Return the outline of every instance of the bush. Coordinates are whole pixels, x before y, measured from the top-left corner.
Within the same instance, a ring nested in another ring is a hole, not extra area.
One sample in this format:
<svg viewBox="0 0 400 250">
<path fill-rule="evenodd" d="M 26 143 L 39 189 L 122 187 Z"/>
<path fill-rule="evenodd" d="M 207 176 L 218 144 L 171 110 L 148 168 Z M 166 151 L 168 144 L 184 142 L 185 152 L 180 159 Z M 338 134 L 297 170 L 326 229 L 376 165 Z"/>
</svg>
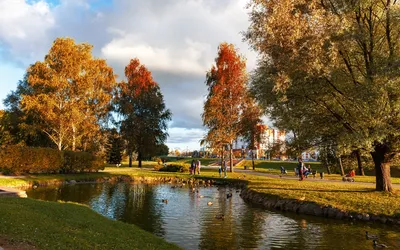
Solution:
<svg viewBox="0 0 400 250">
<path fill-rule="evenodd" d="M 61 170 L 62 173 L 68 173 L 87 172 L 91 172 L 95 171 L 102 170 L 104 169 L 104 165 L 102 160 L 95 156 L 89 153 L 85 152 L 63 151 L 64 164 Z"/>
<path fill-rule="evenodd" d="M 56 173 L 60 170 L 63 165 L 63 159 L 62 155 L 59 150 L 48 148 L 38 148 L 30 147 L 12 146 L 8 146 L 0 149 L 0 169 L 5 173 L 13 174 L 32 173 Z"/>
<path fill-rule="evenodd" d="M 72 173 L 89 171 L 90 172 L 104 169 L 103 161 L 99 158 L 89 153 L 84 152 L 60 151 L 55 149 L 47 148 L 22 147 L 13 145 L 15 146 L 8 146 L 0 149 L 0 171 L 6 174 L 13 174 L 56 173 Z"/>
<path fill-rule="evenodd" d="M 189 164 L 183 164 L 173 163 L 159 169 L 159 171 L 170 172 L 188 172 L 189 170 Z"/>
</svg>

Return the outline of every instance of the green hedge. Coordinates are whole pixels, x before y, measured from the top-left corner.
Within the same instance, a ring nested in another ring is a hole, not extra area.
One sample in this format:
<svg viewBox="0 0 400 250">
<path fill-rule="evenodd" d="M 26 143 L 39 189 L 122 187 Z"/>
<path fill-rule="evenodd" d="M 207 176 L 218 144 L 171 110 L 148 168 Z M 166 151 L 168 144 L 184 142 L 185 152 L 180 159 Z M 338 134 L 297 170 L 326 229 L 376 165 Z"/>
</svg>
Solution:
<svg viewBox="0 0 400 250">
<path fill-rule="evenodd" d="M 63 151 L 64 164 L 63 165 L 62 169 L 62 173 L 66 173 L 87 172 L 91 172 L 95 171 L 102 170 L 104 169 L 104 165 L 103 161 L 99 158 L 89 153 L 85 152 Z"/>
<path fill-rule="evenodd" d="M 188 172 L 189 170 L 189 164 L 185 164 L 173 163 L 172 164 L 168 164 L 168 165 L 159 169 L 159 171 L 170 172 Z"/>
<path fill-rule="evenodd" d="M 104 168 L 103 161 L 89 153 L 83 152 L 61 151 L 55 149 L 47 148 L 21 147 L 22 146 L 9 146 L 0 148 L 0 171 L 5 174 L 50 173 L 69 173 L 97 171 Z"/>
</svg>

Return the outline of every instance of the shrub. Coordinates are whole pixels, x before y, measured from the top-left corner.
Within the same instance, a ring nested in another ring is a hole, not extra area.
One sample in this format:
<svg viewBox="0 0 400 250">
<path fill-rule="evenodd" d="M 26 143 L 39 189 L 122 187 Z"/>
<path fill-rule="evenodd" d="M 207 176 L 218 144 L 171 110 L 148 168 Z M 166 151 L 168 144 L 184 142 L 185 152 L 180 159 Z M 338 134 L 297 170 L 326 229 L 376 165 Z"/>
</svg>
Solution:
<svg viewBox="0 0 400 250">
<path fill-rule="evenodd" d="M 171 163 L 173 164 L 168 164 L 168 165 L 163 167 L 159 169 L 159 171 L 172 172 L 188 172 L 189 170 L 189 164 L 180 163 L 182 164 L 176 163 Z"/>
<path fill-rule="evenodd" d="M 103 170 L 104 166 L 103 161 L 99 158 L 89 153 L 85 152 L 63 151 L 64 164 L 61 170 L 64 173 L 90 172 L 94 171 Z"/>
<path fill-rule="evenodd" d="M 24 147 L 14 145 L 0 148 L 0 171 L 6 174 L 49 173 L 70 173 L 90 171 L 89 172 L 104 169 L 103 161 L 99 158 L 89 153 L 83 152 L 78 152 L 66 151 L 62 152 L 56 149 L 46 148 Z"/>
<path fill-rule="evenodd" d="M 13 145 L 15 146 L 8 146 L 0 149 L 0 169 L 5 173 L 13 174 L 34 173 L 54 173 L 58 172 L 61 168 L 63 164 L 63 159 L 62 155 L 58 150 L 49 148 L 44 148 L 24 147 Z"/>
</svg>

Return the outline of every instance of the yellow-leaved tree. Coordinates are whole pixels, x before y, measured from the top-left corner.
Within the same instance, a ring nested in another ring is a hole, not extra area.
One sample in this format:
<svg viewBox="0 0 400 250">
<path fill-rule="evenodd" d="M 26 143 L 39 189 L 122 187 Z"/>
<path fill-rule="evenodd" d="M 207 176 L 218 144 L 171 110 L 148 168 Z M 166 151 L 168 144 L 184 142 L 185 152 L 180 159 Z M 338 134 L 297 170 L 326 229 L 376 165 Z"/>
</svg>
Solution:
<svg viewBox="0 0 400 250">
<path fill-rule="evenodd" d="M 43 61 L 39 61 L 28 68 L 28 85 L 32 89 L 31 93 L 22 96 L 22 108 L 27 112 L 34 112 L 42 118 L 41 128 L 57 146 L 59 150 L 69 148 L 74 151 L 79 147 L 85 151 L 87 143 L 95 140 L 99 134 L 101 121 L 108 115 L 114 87 L 116 83 L 112 68 L 108 66 L 105 60 L 94 58 L 92 54 L 92 45 L 86 43 L 76 44 L 72 38 L 57 38 Z"/>
</svg>

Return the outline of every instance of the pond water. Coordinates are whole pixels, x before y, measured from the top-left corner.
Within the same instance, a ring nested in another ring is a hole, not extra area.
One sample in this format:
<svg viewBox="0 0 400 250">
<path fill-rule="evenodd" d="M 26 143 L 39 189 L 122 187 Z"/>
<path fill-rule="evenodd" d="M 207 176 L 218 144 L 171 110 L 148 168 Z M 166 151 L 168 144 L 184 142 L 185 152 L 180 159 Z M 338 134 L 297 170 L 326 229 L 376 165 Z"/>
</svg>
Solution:
<svg viewBox="0 0 400 250">
<path fill-rule="evenodd" d="M 99 213 L 112 219 L 134 224 L 185 249 L 305 249 L 374 249 L 372 241 L 366 240 L 365 231 L 379 235 L 380 241 L 394 249 L 400 249 L 400 228 L 377 224 L 357 223 L 297 215 L 292 213 L 281 213 L 265 210 L 244 202 L 239 195 L 239 191 L 228 187 L 202 187 L 193 192 L 193 188 L 189 186 L 172 188 L 169 184 L 153 185 L 117 183 L 118 184 L 105 183 L 103 184 L 85 184 L 40 188 L 27 191 L 28 197 L 37 199 L 53 201 L 59 200 L 76 202 L 86 204 Z M 210 207 L 207 202 L 213 202 Z M 223 213 L 224 219 L 219 218 Z M 226 198 L 231 193 L 232 197 Z M 167 198 L 168 203 L 163 202 Z"/>
</svg>

